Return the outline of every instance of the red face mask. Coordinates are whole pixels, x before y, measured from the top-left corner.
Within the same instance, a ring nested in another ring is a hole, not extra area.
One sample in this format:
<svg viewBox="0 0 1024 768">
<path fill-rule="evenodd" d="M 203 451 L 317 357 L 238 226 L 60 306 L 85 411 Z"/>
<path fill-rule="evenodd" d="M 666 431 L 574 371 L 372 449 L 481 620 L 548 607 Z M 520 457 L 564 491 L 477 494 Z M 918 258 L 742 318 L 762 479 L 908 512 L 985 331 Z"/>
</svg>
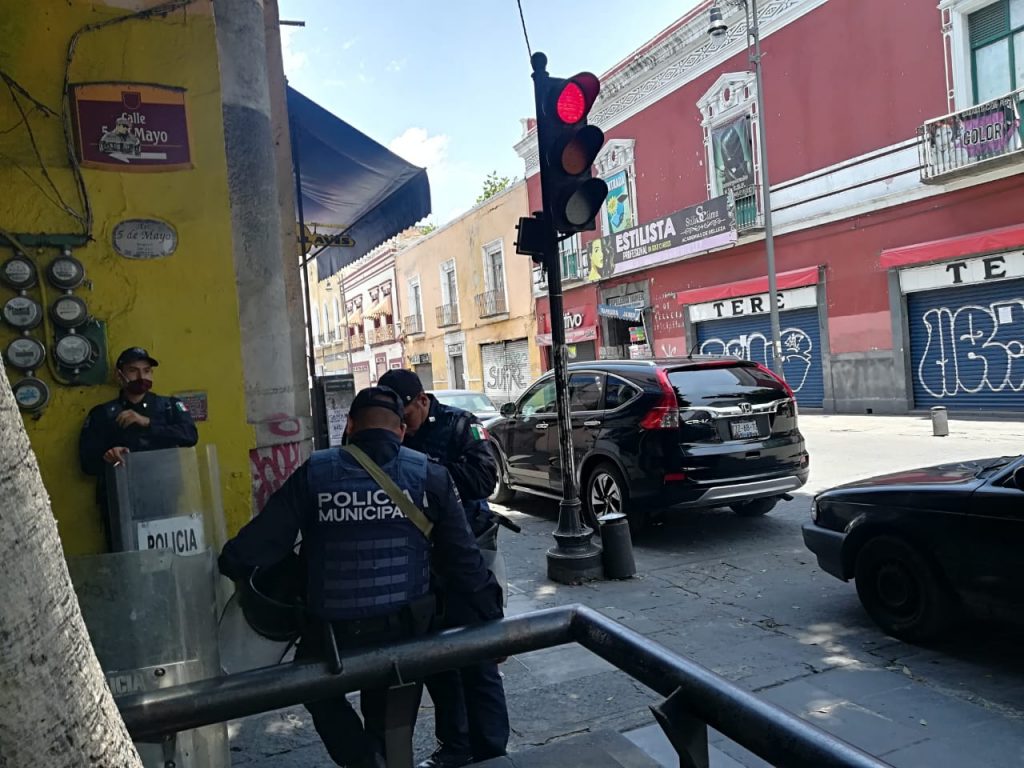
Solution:
<svg viewBox="0 0 1024 768">
<path fill-rule="evenodd" d="M 137 379 L 125 382 L 124 389 L 129 393 L 135 395 L 143 395 L 150 391 L 152 387 L 152 381 L 147 379 Z"/>
</svg>

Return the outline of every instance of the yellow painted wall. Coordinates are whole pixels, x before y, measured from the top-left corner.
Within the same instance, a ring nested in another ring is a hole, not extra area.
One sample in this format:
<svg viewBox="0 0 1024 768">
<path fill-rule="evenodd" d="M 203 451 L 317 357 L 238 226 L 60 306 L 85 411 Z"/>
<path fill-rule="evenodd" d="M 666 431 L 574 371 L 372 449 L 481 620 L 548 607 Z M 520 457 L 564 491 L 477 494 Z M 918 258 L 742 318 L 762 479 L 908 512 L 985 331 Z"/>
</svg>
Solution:
<svg viewBox="0 0 1024 768">
<path fill-rule="evenodd" d="M 535 341 L 536 321 L 532 291 L 532 260 L 515 252 L 516 226 L 520 217 L 528 214 L 527 186 L 520 182 L 398 254 L 396 264 L 400 295 L 408 308 L 408 282 L 419 274 L 424 314 L 424 333 L 405 337 L 405 351 L 407 365 L 410 355 L 426 352 L 431 354 L 435 388 L 456 387 L 447 381 L 447 356 L 443 335 L 461 330 L 465 335 L 464 358 L 469 388 L 483 390 L 481 344 L 524 338 L 529 338 L 531 377 L 540 375 L 540 353 Z M 480 318 L 474 297 L 485 292 L 483 248 L 499 238 L 503 245 L 508 304 L 508 319 Z M 460 323 L 458 327 L 437 328 L 435 308 L 442 303 L 440 268 L 442 263 L 455 258 L 459 299 Z"/>
<path fill-rule="evenodd" d="M 164 18 L 131 21 L 81 35 L 71 68 L 70 81 L 131 81 L 187 88 L 193 169 L 158 173 L 123 173 L 85 169 L 83 174 L 94 217 L 91 242 L 73 254 L 85 264 L 88 283 L 76 291 L 96 318 L 106 322 L 110 368 L 122 347 L 144 345 L 162 363 L 155 373 L 155 391 L 162 394 L 186 390 L 208 391 L 210 420 L 199 424 L 200 446 L 217 445 L 228 528 L 233 531 L 250 518 L 252 491 L 248 452 L 254 444 L 253 430 L 246 422 L 243 377 L 215 33 L 210 0 L 201 0 Z M 41 102 L 59 113 L 69 39 L 84 25 L 115 18 L 156 3 L 137 0 L 0 0 L 0 68 Z M 55 384 L 47 371 L 39 374 L 51 386 L 52 400 L 45 413 L 25 420 L 69 555 L 100 550 L 103 541 L 94 499 L 94 481 L 79 471 L 76 447 L 81 424 L 90 407 L 117 396 L 114 384 L 90 387 L 66 387 Z M 7 131 L 21 119 L 5 86 L 0 86 L 0 226 L 13 233 L 76 233 L 81 226 L 46 198 L 55 196 L 40 173 L 24 125 Z M 146 261 L 126 260 L 114 252 L 110 242 L 115 224 L 129 218 L 156 218 L 173 224 L 178 234 L 178 250 L 168 258 Z M 29 118 L 44 162 L 56 187 L 72 207 L 79 208 L 60 119 L 35 112 Z M 10 328 L 0 328 L 0 346 L 11 340 Z M 57 252 L 50 250 L 40 255 L 43 265 Z M 12 253 L 0 244 L 0 260 Z M 0 285 L 0 302 L 11 294 Z M 21 375 L 9 367 L 12 382 Z"/>
</svg>

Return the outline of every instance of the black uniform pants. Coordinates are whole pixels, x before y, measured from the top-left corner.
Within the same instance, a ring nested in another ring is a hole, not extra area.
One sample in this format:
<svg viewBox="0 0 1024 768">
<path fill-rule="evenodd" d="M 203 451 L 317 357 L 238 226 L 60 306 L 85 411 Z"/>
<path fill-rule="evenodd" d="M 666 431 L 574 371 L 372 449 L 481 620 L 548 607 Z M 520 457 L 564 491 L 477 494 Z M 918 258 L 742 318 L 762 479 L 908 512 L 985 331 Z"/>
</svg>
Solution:
<svg viewBox="0 0 1024 768">
<path fill-rule="evenodd" d="M 388 698 L 388 688 L 375 688 L 360 690 L 361 721 L 345 695 L 306 703 L 305 707 L 311 714 L 315 728 L 330 756 L 337 765 L 352 768 L 370 768 L 384 763 L 375 761 L 383 758 L 385 751 L 385 733 Z M 419 633 L 411 628 L 396 628 L 378 632 L 361 634 L 357 637 L 345 635 L 344 625 L 338 624 L 335 636 L 340 652 L 352 651 L 401 641 Z M 321 624 L 304 635 L 296 651 L 296 661 L 322 660 L 326 658 L 325 647 L 326 632 Z M 411 723 L 415 721 L 419 699 L 418 693 L 414 698 L 415 704 L 407 714 Z"/>
</svg>

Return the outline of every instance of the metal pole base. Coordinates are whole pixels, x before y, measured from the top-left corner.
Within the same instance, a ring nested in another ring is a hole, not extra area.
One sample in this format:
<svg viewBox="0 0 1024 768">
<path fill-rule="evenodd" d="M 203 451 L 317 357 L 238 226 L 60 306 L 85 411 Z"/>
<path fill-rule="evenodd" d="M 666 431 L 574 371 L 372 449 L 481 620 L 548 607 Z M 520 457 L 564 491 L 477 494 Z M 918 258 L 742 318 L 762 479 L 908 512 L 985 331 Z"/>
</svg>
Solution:
<svg viewBox="0 0 1024 768">
<path fill-rule="evenodd" d="M 579 523 L 581 506 L 578 498 L 571 501 L 562 501 L 559 510 L 559 525 L 553 535 L 557 543 L 547 553 L 548 578 L 560 584 L 575 584 L 602 578 L 602 560 L 601 549 L 591 542 L 592 531 Z"/>
</svg>

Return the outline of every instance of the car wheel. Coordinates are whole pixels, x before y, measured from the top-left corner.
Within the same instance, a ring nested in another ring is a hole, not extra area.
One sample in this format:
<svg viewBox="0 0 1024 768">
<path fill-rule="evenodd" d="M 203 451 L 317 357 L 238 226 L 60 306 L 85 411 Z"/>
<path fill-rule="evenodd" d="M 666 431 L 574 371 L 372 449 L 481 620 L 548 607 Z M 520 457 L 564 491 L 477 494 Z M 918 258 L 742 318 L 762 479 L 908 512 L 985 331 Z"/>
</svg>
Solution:
<svg viewBox="0 0 1024 768">
<path fill-rule="evenodd" d="M 737 515 L 744 517 L 753 517 L 765 515 L 773 509 L 779 501 L 779 497 L 768 497 L 733 504 L 729 506 Z"/>
<path fill-rule="evenodd" d="M 931 564 L 912 546 L 901 538 L 885 535 L 869 539 L 858 552 L 855 565 L 855 584 L 860 601 L 868 614 L 887 634 L 908 642 L 924 642 L 939 637 L 950 625 L 955 617 L 955 605 L 950 593 L 942 583 Z"/>
<path fill-rule="evenodd" d="M 613 464 L 605 462 L 597 465 L 589 472 L 584 490 L 584 501 L 590 525 L 599 525 L 601 518 L 607 514 L 626 513 L 631 533 L 638 534 L 646 522 L 646 515 L 639 511 L 629 509 L 629 489 L 620 472 Z"/>
<path fill-rule="evenodd" d="M 499 504 L 506 504 L 513 500 L 517 492 L 507 485 L 508 472 L 500 451 L 496 447 L 492 445 L 492 451 L 494 455 L 498 470 L 498 476 L 496 485 L 494 490 L 490 496 L 489 500 Z"/>
</svg>

